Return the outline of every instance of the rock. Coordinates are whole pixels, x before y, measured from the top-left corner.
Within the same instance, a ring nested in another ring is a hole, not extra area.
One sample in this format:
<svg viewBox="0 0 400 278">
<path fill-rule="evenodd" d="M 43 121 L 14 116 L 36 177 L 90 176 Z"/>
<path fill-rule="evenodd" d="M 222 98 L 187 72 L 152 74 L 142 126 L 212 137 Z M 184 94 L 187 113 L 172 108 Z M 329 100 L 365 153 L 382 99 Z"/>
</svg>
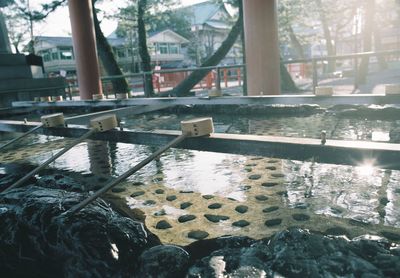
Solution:
<svg viewBox="0 0 400 278">
<path fill-rule="evenodd" d="M 174 195 L 169 195 L 171 196 L 167 196 L 166 199 L 168 201 L 173 201 L 177 199 L 178 198 Z"/>
<path fill-rule="evenodd" d="M 205 238 L 208 237 L 209 234 L 207 232 L 199 230 L 193 230 L 195 231 L 191 231 L 188 233 L 188 237 L 194 239 L 200 240 Z"/>
<path fill-rule="evenodd" d="M 396 252 L 391 252 L 390 246 L 376 244 L 367 238 L 350 241 L 343 238 L 332 238 L 299 229 L 293 228 L 278 232 L 270 238 L 261 239 L 250 244 L 240 244 L 218 245 L 218 239 L 196 242 L 186 250 L 201 250 L 202 257 L 196 259 L 195 264 L 188 269 L 188 277 L 320 277 L 397 277 L 400 266 L 400 258 Z M 209 250 L 204 250 L 205 246 Z"/>
<path fill-rule="evenodd" d="M 207 207 L 210 209 L 218 209 L 222 207 L 222 204 L 218 203 L 215 203 L 211 204 Z"/>
<path fill-rule="evenodd" d="M 216 223 L 220 221 L 228 220 L 230 218 L 227 216 L 219 215 L 205 214 L 204 217 L 208 220 L 212 222 Z"/>
<path fill-rule="evenodd" d="M 75 192 L 69 192 L 62 190 L 29 186 L 12 190 L 0 196 L 0 250 L 7 250 L 7 252 L 0 252 L 0 273 L 5 277 L 102 277 L 133 276 L 133 271 L 139 264 L 138 258 L 143 251 L 156 245 L 160 244 L 159 240 L 143 226 L 140 222 L 121 216 L 113 211 L 107 204 L 99 198 L 76 214 L 72 215 L 62 213 L 78 203 L 86 196 Z"/>
<path fill-rule="evenodd" d="M 250 222 L 249 222 L 245 220 L 240 220 L 235 222 L 234 223 L 233 221 L 232 226 L 240 227 L 244 227 L 250 225 Z"/>
<path fill-rule="evenodd" d="M 185 250 L 180 247 L 171 245 L 160 245 L 151 248 L 143 252 L 139 258 L 139 268 L 136 277 L 160 277 L 169 278 L 184 277 L 186 273 L 189 266 L 189 254 Z"/>
<path fill-rule="evenodd" d="M 172 227 L 166 220 L 162 220 L 158 222 L 155 227 L 156 229 L 160 229 L 162 230 L 172 228 Z"/>
<path fill-rule="evenodd" d="M 196 219 L 196 216 L 194 215 L 183 215 L 178 218 L 178 222 L 182 223 L 190 221 Z"/>
<path fill-rule="evenodd" d="M 191 206 L 193 204 L 190 202 L 183 202 L 185 203 L 181 203 L 180 206 L 181 209 L 185 209 Z"/>
<path fill-rule="evenodd" d="M 240 205 L 236 207 L 235 210 L 240 213 L 242 213 L 242 214 L 247 212 L 248 210 L 248 206 L 242 205 Z"/>
<path fill-rule="evenodd" d="M 56 175 L 50 175 L 42 176 L 36 183 L 36 185 L 42 187 L 46 188 L 61 189 L 69 191 L 80 192 L 84 192 L 82 191 L 87 190 L 86 186 L 84 186 L 82 182 L 79 182 L 72 178 L 63 174 L 58 174 Z"/>
</svg>

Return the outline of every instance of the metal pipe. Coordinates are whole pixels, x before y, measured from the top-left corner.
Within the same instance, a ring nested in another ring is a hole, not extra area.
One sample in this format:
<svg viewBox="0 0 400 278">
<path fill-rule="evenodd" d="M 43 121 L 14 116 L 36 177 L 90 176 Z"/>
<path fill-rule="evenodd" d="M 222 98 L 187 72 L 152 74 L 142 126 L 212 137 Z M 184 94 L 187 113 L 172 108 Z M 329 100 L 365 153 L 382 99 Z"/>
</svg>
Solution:
<svg viewBox="0 0 400 278">
<path fill-rule="evenodd" d="M 7 192 L 12 189 L 18 187 L 19 187 L 30 178 L 44 168 L 71 149 L 75 146 L 83 141 L 89 137 L 94 133 L 98 131 L 99 130 L 92 128 L 94 129 L 91 129 L 79 138 L 77 139 L 59 152 L 54 156 L 50 158 L 43 163 L 39 166 L 30 172 L 13 184 L 4 190 L 3 192 Z"/>
<path fill-rule="evenodd" d="M 153 160 L 158 157 L 167 150 L 177 145 L 190 135 L 186 133 L 183 133 L 166 145 L 160 148 L 155 152 L 129 170 L 124 173 L 116 179 L 108 184 L 80 203 L 74 206 L 65 213 L 73 214 L 80 211 L 83 208 L 89 204 L 115 186 L 145 166 Z"/>
<path fill-rule="evenodd" d="M 16 142 L 30 134 L 31 134 L 37 130 L 43 127 L 43 124 L 41 124 L 35 127 L 23 134 L 16 138 L 15 138 L 10 141 L 6 143 L 0 147 L 0 151 L 7 147 L 8 146 Z"/>
</svg>

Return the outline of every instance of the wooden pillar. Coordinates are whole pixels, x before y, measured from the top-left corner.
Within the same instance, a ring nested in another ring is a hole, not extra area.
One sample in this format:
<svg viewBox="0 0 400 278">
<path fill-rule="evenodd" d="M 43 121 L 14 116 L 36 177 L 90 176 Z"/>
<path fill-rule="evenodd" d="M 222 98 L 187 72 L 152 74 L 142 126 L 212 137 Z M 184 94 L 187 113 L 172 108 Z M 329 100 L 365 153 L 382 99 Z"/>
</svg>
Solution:
<svg viewBox="0 0 400 278">
<path fill-rule="evenodd" d="M 280 55 L 278 39 L 277 9 L 276 0 L 252 0 L 250 1 L 243 1 L 244 15 L 244 30 L 245 30 L 247 82 L 248 95 L 276 95 L 280 94 Z"/>
<path fill-rule="evenodd" d="M 95 34 L 93 22 L 92 7 L 92 0 L 68 0 L 69 13 L 70 17 L 72 33 L 73 44 L 77 73 L 80 95 L 80 99 L 92 99 L 92 95 L 97 94 L 102 94 L 102 89 L 99 71 L 99 63 L 97 54 Z"/>
</svg>

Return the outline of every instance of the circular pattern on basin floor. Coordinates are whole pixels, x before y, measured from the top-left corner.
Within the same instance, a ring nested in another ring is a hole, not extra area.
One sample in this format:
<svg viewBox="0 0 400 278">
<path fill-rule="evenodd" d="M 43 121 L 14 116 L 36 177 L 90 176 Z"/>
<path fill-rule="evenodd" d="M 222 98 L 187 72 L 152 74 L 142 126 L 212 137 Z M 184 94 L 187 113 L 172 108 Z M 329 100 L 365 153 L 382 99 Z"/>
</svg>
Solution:
<svg viewBox="0 0 400 278">
<path fill-rule="evenodd" d="M 155 228 L 158 229 L 168 229 L 173 227 L 165 220 L 162 220 L 157 223 Z"/>
<path fill-rule="evenodd" d="M 249 222 L 245 220 L 240 220 L 235 222 L 234 223 L 233 221 L 232 226 L 239 227 L 245 227 L 251 224 L 249 223 L 251 222 Z"/>
<path fill-rule="evenodd" d="M 244 212 L 245 214 L 248 210 L 248 206 L 242 205 L 237 206 L 235 207 L 235 211 L 236 211 L 243 214 Z"/>
<path fill-rule="evenodd" d="M 298 213 L 300 214 L 293 214 L 292 217 L 294 220 L 299 221 L 308 221 L 310 218 L 310 216 L 306 214 Z"/>
<path fill-rule="evenodd" d="M 222 206 L 222 204 L 218 203 L 215 203 L 211 204 L 207 207 L 210 209 L 220 209 Z"/>
<path fill-rule="evenodd" d="M 201 230 L 193 230 L 188 233 L 188 238 L 197 239 L 195 240 L 200 240 L 205 238 L 209 236 L 209 233 L 206 232 Z"/>
<path fill-rule="evenodd" d="M 228 216 L 220 215 L 205 214 L 204 217 L 211 222 L 216 223 L 220 222 L 221 221 L 228 220 L 229 218 Z"/>
<path fill-rule="evenodd" d="M 182 223 L 190 221 L 196 219 L 196 216 L 194 215 L 183 215 L 178 218 L 178 222 Z"/>
<path fill-rule="evenodd" d="M 275 219 L 270 219 L 265 221 L 265 225 L 268 227 L 271 227 L 280 225 L 282 223 L 282 219 L 277 218 Z"/>
<path fill-rule="evenodd" d="M 185 203 L 181 203 L 180 206 L 181 209 L 185 209 L 193 205 L 191 202 L 183 202 Z"/>
</svg>

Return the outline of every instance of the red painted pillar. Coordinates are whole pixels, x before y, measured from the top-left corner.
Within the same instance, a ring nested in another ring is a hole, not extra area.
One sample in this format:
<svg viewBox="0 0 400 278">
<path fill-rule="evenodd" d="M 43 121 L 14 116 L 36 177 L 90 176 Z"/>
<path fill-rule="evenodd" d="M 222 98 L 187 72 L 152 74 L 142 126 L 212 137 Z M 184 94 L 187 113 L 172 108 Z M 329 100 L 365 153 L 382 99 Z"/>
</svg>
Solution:
<svg viewBox="0 0 400 278">
<path fill-rule="evenodd" d="M 247 80 L 248 95 L 273 95 L 280 94 L 280 55 L 278 39 L 277 12 L 276 0 L 251 0 L 243 1 L 244 17 L 244 23 L 246 50 L 246 58 Z"/>
<path fill-rule="evenodd" d="M 81 99 L 92 99 L 92 95 L 97 94 L 102 94 L 102 88 L 100 78 L 98 57 L 97 54 L 95 34 L 93 22 L 92 9 L 92 0 L 68 0 L 69 13 L 70 17 L 74 52 L 76 65 L 80 96 Z"/>
</svg>

